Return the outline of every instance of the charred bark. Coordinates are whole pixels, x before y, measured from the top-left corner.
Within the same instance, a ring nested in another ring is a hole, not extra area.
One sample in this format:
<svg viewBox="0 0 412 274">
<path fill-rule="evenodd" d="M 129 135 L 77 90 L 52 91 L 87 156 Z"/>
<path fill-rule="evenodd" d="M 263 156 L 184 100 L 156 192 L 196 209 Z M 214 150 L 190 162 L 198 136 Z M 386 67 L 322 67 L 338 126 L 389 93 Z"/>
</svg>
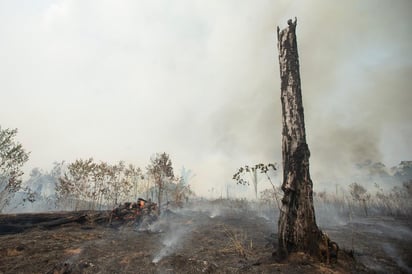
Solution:
<svg viewBox="0 0 412 274">
<path fill-rule="evenodd" d="M 80 212 L 64 212 L 42 213 L 11 214 L 0 215 L 0 235 L 20 233 L 30 229 L 39 228 L 52 229 L 63 225 L 74 224 L 83 224 L 87 223 L 94 224 L 104 224 L 108 223 L 109 211 L 100 211 L 92 212 L 82 211 Z"/>
<path fill-rule="evenodd" d="M 286 28 L 281 31 L 277 29 L 281 84 L 282 120 L 283 127 L 282 136 L 283 178 L 282 189 L 284 193 L 278 225 L 279 237 L 278 255 L 282 258 L 286 258 L 290 252 L 304 252 L 317 257 L 321 257 L 322 249 L 326 235 L 322 234 L 316 223 L 313 202 L 313 196 L 312 183 L 309 171 L 309 162 L 310 152 L 306 140 L 303 105 L 302 100 L 296 33 L 297 18 L 293 21 L 290 19 Z M 328 253 L 328 247 L 326 247 L 326 253 Z"/>
</svg>

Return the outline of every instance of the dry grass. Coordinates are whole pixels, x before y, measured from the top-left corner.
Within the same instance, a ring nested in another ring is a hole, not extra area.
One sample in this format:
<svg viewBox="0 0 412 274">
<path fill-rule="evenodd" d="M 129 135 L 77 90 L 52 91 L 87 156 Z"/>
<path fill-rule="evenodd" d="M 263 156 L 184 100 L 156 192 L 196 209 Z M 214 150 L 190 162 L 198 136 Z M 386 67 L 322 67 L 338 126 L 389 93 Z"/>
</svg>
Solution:
<svg viewBox="0 0 412 274">
<path fill-rule="evenodd" d="M 228 242 L 227 246 L 221 250 L 224 253 L 235 253 L 244 258 L 245 259 L 251 255 L 253 246 L 253 242 L 252 240 L 248 240 L 247 234 L 243 231 L 238 231 L 230 230 L 225 226 L 224 225 L 223 230 L 229 241 Z"/>
<path fill-rule="evenodd" d="M 5 256 L 9 257 L 13 257 L 21 255 L 24 252 L 20 250 L 18 250 L 15 248 L 9 248 L 5 250 Z"/>
<path fill-rule="evenodd" d="M 77 255 L 81 253 L 82 251 L 82 249 L 80 248 L 77 248 L 73 249 L 66 249 L 65 252 L 66 254 L 71 255 Z"/>
</svg>

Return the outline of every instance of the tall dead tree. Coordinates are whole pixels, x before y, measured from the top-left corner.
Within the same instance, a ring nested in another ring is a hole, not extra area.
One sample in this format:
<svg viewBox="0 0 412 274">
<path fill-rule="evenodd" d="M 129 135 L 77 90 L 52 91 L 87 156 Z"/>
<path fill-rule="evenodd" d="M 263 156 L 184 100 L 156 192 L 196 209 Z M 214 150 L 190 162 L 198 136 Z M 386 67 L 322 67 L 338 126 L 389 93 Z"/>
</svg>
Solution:
<svg viewBox="0 0 412 274">
<path fill-rule="evenodd" d="M 303 105 L 302 100 L 296 32 L 297 20 L 288 20 L 288 26 L 281 31 L 277 29 L 281 84 L 282 119 L 283 127 L 282 136 L 283 180 L 282 189 L 284 193 L 278 225 L 279 244 L 278 255 L 282 258 L 286 258 L 290 252 L 305 252 L 317 257 L 322 256 L 322 247 L 326 246 L 326 251 L 328 254 L 328 241 L 327 236 L 323 234 L 316 224 L 313 202 L 313 196 L 312 183 L 309 171 L 309 162 L 310 152 L 306 140 Z"/>
</svg>

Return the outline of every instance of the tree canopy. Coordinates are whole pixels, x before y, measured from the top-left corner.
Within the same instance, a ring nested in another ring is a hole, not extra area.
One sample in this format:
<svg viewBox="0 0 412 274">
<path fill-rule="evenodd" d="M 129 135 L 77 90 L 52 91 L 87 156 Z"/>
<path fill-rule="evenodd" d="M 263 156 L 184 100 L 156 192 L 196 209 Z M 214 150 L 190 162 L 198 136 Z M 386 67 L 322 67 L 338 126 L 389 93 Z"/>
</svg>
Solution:
<svg viewBox="0 0 412 274">
<path fill-rule="evenodd" d="M 15 140 L 17 133 L 17 129 L 2 129 L 0 126 L 0 212 L 8 205 L 10 201 L 13 196 L 21 187 L 23 171 L 21 169 L 24 164 L 29 158 L 29 154 L 23 147 L 20 143 Z"/>
</svg>

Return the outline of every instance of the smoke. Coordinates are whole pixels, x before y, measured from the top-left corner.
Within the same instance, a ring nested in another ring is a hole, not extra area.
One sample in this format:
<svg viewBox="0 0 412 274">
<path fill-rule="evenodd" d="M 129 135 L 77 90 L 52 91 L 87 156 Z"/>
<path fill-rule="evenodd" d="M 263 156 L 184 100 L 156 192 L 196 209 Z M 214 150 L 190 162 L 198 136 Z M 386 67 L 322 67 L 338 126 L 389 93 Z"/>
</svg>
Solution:
<svg viewBox="0 0 412 274">
<path fill-rule="evenodd" d="M 358 258 L 362 261 L 370 268 L 378 271 L 387 272 L 395 264 L 399 269 L 409 273 L 411 270 L 408 259 L 408 244 L 412 238 L 412 232 L 407 223 L 395 219 L 387 218 L 388 219 L 383 218 L 379 219 L 359 219 L 351 224 L 356 226 L 355 239 L 355 252 L 358 248 L 363 254 Z M 359 239 L 361 234 L 364 239 Z"/>
<path fill-rule="evenodd" d="M 412 113 L 410 103 L 412 35 L 410 31 L 412 3 L 406 0 L 393 3 L 385 1 L 272 1 L 262 0 L 252 5 L 247 1 L 204 2 L 200 1 L 179 1 L 172 4 L 164 0 L 158 3 L 127 1 L 121 3 L 94 1 L 62 1 L 28 3 L 24 9 L 11 2 L 0 2 L 0 34 L 4 38 L 0 48 L 0 70 L 4 77 L 0 84 L 4 104 L 0 110 L 1 126 L 19 128 L 20 140 L 32 154 L 27 170 L 37 167 L 47 168 L 52 161 L 91 157 L 111 162 L 122 160 L 144 166 L 153 153 L 164 150 L 170 154 L 176 167 L 185 165 L 197 174 L 191 187 L 200 194 L 205 194 L 209 188 L 231 183 L 231 175 L 239 166 L 261 162 L 281 162 L 281 126 L 280 87 L 276 43 L 276 26 L 285 27 L 287 18 L 298 16 L 297 30 L 308 145 L 311 151 L 311 171 L 316 188 L 322 188 L 321 182 L 350 175 L 354 163 L 369 159 L 391 166 L 411 158 L 412 127 L 409 121 Z"/>
<path fill-rule="evenodd" d="M 382 247 L 386 254 L 391 257 L 402 270 L 406 271 L 406 273 L 411 273 L 412 271 L 412 267 L 409 267 L 403 260 L 401 254 L 399 254 L 398 250 L 394 247 L 388 243 L 386 243 L 382 245 Z"/>
<path fill-rule="evenodd" d="M 148 231 L 158 233 L 162 233 L 162 237 L 159 244 L 160 248 L 153 256 L 152 262 L 156 264 L 162 260 L 163 258 L 174 254 L 190 240 L 193 232 L 197 228 L 201 226 L 204 220 L 201 219 L 207 216 L 201 211 L 189 209 L 184 209 L 182 210 L 168 211 L 163 212 L 158 221 L 149 226 Z M 196 222 L 191 220 L 196 216 Z"/>
<path fill-rule="evenodd" d="M 154 253 L 152 263 L 158 263 L 164 258 L 178 253 L 182 247 L 193 241 L 193 236 L 200 232 L 203 227 L 207 226 L 211 223 L 223 224 L 227 222 L 238 222 L 235 220 L 241 216 L 252 219 L 262 218 L 265 225 L 271 231 L 276 228 L 275 219 L 277 220 L 277 212 L 274 211 L 273 207 L 239 199 L 225 199 L 211 200 L 199 199 L 188 204 L 183 208 L 174 208 L 173 211 L 168 210 L 162 213 L 158 221 L 149 226 L 148 231 L 155 233 L 163 233 L 159 245 L 161 249 Z"/>
<path fill-rule="evenodd" d="M 173 254 L 180 247 L 181 247 L 184 242 L 182 238 L 189 233 L 190 229 L 182 224 L 180 225 L 175 224 L 171 224 L 170 230 L 165 234 L 161 242 L 161 244 L 162 248 L 155 254 L 153 259 L 152 261 L 153 263 L 157 263 L 163 258 L 166 256 Z"/>
<path fill-rule="evenodd" d="M 312 154 L 311 161 L 312 176 L 315 183 L 315 189 L 322 189 L 326 187 L 322 182 L 335 180 L 339 182 L 352 176 L 356 173 L 354 169 L 355 164 L 366 160 L 381 161 L 389 165 L 398 164 L 401 159 L 411 157 L 410 142 L 405 139 L 412 134 L 412 128 L 408 122 L 408 118 L 412 113 L 406 104 L 412 100 L 409 90 L 410 81 L 407 76 L 411 68 L 411 61 L 404 60 L 404 56 L 410 56 L 411 34 L 407 32 L 410 11 L 398 10 L 403 5 L 389 6 L 382 2 L 377 5 L 365 2 L 359 3 L 352 2 L 347 4 L 325 3 L 300 3 L 295 5 L 298 21 L 298 39 L 301 61 L 302 88 L 306 119 L 307 137 Z M 280 104 L 275 88 L 270 88 L 271 78 L 278 76 L 277 69 L 270 76 L 261 71 L 262 64 L 251 73 L 254 79 L 256 70 L 260 75 L 262 89 L 255 89 L 255 98 L 239 98 L 235 104 L 216 116 L 225 117 L 218 120 L 216 132 L 227 132 L 219 140 L 223 145 L 217 144 L 237 159 L 236 148 L 241 147 L 254 156 L 260 153 L 259 158 L 280 160 Z M 253 143 L 243 144 L 249 136 L 253 136 Z M 367 12 L 372 8 L 376 13 Z M 397 151 L 396 156 L 389 151 Z M 275 87 L 280 85 L 276 80 Z"/>
</svg>

